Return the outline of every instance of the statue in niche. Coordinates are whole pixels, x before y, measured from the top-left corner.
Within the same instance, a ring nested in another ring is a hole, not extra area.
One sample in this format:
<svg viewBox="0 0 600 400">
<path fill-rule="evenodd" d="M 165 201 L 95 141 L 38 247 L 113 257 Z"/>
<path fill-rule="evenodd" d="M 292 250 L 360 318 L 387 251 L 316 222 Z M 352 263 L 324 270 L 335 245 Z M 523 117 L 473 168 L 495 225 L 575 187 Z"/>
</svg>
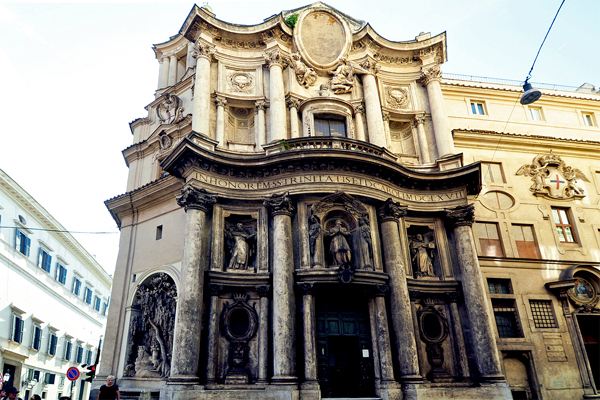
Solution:
<svg viewBox="0 0 600 400">
<path fill-rule="evenodd" d="M 313 263 L 316 263 L 315 257 L 316 257 L 317 240 L 320 238 L 322 230 L 320 219 L 317 215 L 312 215 L 309 219 L 309 232 L 308 230 L 309 238 L 310 252 Z"/>
<path fill-rule="evenodd" d="M 333 264 L 337 266 L 351 262 L 351 252 L 350 247 L 346 238 L 351 235 L 347 228 L 343 225 L 341 218 L 334 221 L 334 226 L 327 231 L 327 235 L 332 237 L 330 245 L 330 253 L 333 260 Z"/>
<path fill-rule="evenodd" d="M 243 223 L 239 222 L 235 224 L 226 224 L 225 233 L 227 240 L 227 244 L 230 255 L 230 260 L 227 269 L 230 270 L 247 270 L 248 266 L 249 260 L 253 254 L 254 248 L 254 239 L 257 233 L 249 234 L 245 229 Z"/>
<path fill-rule="evenodd" d="M 130 324 L 128 347 L 128 358 L 124 374 L 132 377 L 165 378 L 169 376 L 175 318 L 177 290 L 173 281 L 167 274 L 161 273 L 151 278 L 148 284 L 138 286 L 132 308 L 139 312 L 132 316 Z"/>
<path fill-rule="evenodd" d="M 354 72 L 353 68 L 347 60 L 346 58 L 342 57 L 337 68 L 333 71 L 329 72 L 329 74 L 333 75 L 330 81 L 330 86 L 331 90 L 333 90 L 335 94 L 342 94 L 349 93 L 352 91 L 354 83 Z"/>
<path fill-rule="evenodd" d="M 424 277 L 435 277 L 433 269 L 433 261 L 435 245 L 433 238 L 433 233 L 428 234 L 417 234 L 413 236 L 410 245 L 410 249 L 412 257 L 412 262 L 415 272 L 415 277 L 419 278 Z"/>
<path fill-rule="evenodd" d="M 368 217 L 360 217 L 359 220 L 358 234 L 358 238 L 360 250 L 359 254 L 361 259 L 359 264 L 362 268 L 367 269 L 373 269 L 373 250 L 372 243 L 371 230 L 369 221 Z"/>
<path fill-rule="evenodd" d="M 301 60 L 301 56 L 297 53 L 292 53 L 290 62 L 295 72 L 298 83 L 307 88 L 315 84 L 317 79 L 317 75 L 314 69 L 307 67 Z"/>
</svg>

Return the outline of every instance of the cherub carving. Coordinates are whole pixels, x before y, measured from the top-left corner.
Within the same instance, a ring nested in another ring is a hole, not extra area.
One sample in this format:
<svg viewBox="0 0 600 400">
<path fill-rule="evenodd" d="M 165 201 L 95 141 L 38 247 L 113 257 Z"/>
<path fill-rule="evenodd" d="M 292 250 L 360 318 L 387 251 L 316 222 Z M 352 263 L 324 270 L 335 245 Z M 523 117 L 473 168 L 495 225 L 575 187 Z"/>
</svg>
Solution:
<svg viewBox="0 0 600 400">
<path fill-rule="evenodd" d="M 290 63 L 295 72 L 297 80 L 300 84 L 306 88 L 308 88 L 313 85 L 314 85 L 317 79 L 317 75 L 314 69 L 307 67 L 301 60 L 301 56 L 297 53 L 293 53 L 291 56 Z"/>
<path fill-rule="evenodd" d="M 572 197 L 575 195 L 585 196 L 585 192 L 583 188 L 577 184 L 577 180 L 580 179 L 586 182 L 590 182 L 589 181 L 582 171 L 576 168 L 573 168 L 569 166 L 565 166 L 562 170 L 563 175 L 568 182 L 567 191 L 567 196 Z"/>
<path fill-rule="evenodd" d="M 243 223 L 237 223 L 235 224 L 227 224 L 225 230 L 225 234 L 227 238 L 227 243 L 230 254 L 230 261 L 228 266 L 228 270 L 246 270 L 248 266 L 248 262 L 254 251 L 254 246 L 253 239 L 256 235 L 256 233 L 252 234 L 247 233 Z"/>
<path fill-rule="evenodd" d="M 548 164 L 547 163 L 542 166 L 536 166 L 536 164 L 528 164 L 524 165 L 517 171 L 516 175 L 521 175 L 530 176 L 532 181 L 534 182 L 530 188 L 530 191 L 534 192 L 538 191 L 543 190 L 546 185 L 545 179 L 549 176 L 549 172 L 546 168 Z"/>
</svg>

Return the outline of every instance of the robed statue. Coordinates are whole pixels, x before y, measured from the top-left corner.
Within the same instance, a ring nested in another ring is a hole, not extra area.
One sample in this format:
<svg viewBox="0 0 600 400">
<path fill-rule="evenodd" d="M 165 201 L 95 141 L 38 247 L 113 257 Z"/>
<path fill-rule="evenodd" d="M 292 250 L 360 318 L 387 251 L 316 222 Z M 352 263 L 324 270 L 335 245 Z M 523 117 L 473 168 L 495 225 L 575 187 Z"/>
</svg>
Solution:
<svg viewBox="0 0 600 400">
<path fill-rule="evenodd" d="M 228 270 L 247 270 L 250 257 L 253 255 L 254 247 L 254 238 L 257 233 L 249 234 L 244 228 L 243 223 L 237 223 L 226 226 L 225 233 L 227 239 L 228 249 L 230 253 L 230 261 L 228 265 Z"/>
<path fill-rule="evenodd" d="M 412 257 L 412 262 L 415 269 L 415 277 L 435 277 L 433 269 L 433 261 L 435 245 L 433 239 L 430 235 L 416 234 L 412 239 L 410 243 L 410 249 Z"/>
</svg>

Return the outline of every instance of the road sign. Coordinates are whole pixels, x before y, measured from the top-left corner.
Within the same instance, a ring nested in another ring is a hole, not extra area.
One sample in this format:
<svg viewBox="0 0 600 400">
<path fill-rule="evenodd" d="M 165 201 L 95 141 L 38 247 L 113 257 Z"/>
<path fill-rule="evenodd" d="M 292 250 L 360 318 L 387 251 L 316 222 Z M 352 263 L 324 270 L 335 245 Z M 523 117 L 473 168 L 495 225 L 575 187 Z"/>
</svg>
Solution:
<svg viewBox="0 0 600 400">
<path fill-rule="evenodd" d="M 80 371 L 75 367 L 70 367 L 67 371 L 67 379 L 71 381 L 74 381 L 78 379 L 80 375 Z"/>
</svg>

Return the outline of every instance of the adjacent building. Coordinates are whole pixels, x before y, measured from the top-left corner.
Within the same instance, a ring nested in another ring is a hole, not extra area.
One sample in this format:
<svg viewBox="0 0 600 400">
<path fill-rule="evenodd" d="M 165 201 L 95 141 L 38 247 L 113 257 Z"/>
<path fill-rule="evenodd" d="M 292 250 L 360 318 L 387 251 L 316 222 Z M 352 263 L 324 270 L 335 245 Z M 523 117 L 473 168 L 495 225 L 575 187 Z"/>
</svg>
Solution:
<svg viewBox="0 0 600 400">
<path fill-rule="evenodd" d="M 122 231 L 100 377 L 115 374 L 124 395 L 174 400 L 224 398 L 268 399 L 350 397 L 397 399 L 578 399 L 598 396 L 598 313 L 600 220 L 599 144 L 600 97 L 594 87 L 543 89 L 543 98 L 527 107 L 520 104 L 520 84 L 442 75 L 440 66 L 447 60 L 446 35 L 419 34 L 413 41 L 397 42 L 380 37 L 368 24 L 319 2 L 267 18 L 259 25 L 241 26 L 218 20 L 208 7 L 193 7 L 178 34 L 153 47 L 160 65 L 156 97 L 147 107 L 148 115 L 130 123 L 134 144 L 122 151 L 130 171 L 126 192 L 105 202 Z"/>
<path fill-rule="evenodd" d="M 34 394 L 40 395 L 42 399 L 57 399 L 62 395 L 70 396 L 74 399 L 87 399 L 90 385 L 79 379 L 72 387 L 66 377 L 68 367 L 94 364 L 106 325 L 112 279 L 97 262 L 58 221 L 21 187 L 0 169 L 0 294 L 0 361 L 5 386 L 16 386 L 20 391 L 19 397 L 27 400 Z"/>
</svg>

